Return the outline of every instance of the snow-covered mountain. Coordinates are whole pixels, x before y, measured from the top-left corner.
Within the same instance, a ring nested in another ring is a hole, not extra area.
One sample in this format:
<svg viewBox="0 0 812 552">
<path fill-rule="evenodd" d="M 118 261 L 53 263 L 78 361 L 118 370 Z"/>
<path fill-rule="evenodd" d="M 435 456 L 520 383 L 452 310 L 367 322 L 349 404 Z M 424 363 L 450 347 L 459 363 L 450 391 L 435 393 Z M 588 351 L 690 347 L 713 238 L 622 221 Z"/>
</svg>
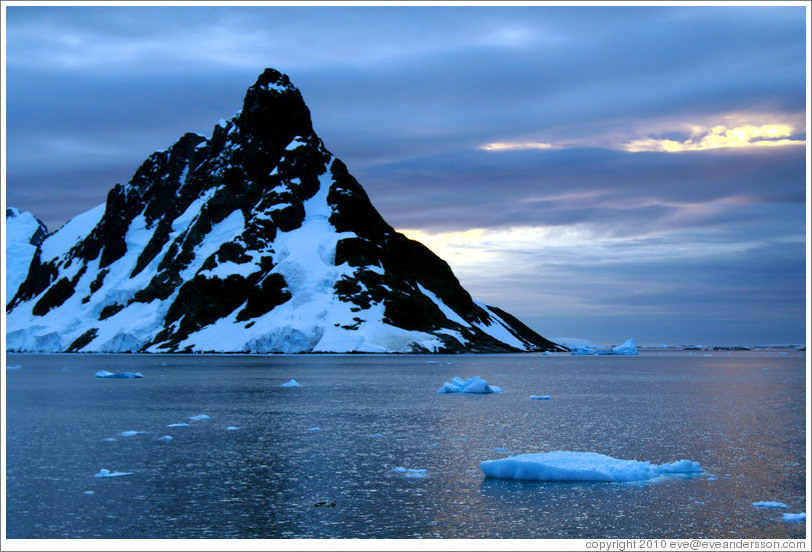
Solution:
<svg viewBox="0 0 812 552">
<path fill-rule="evenodd" d="M 6 300 L 10 301 L 27 275 L 30 263 L 39 246 L 48 234 L 47 228 L 44 223 L 28 212 L 22 212 L 15 208 L 6 208 L 6 229 L 5 233 L 6 247 L 6 269 L 5 278 Z"/>
<path fill-rule="evenodd" d="M 313 130 L 309 110 L 287 76 L 268 68 L 248 90 L 241 110 L 231 119 L 218 122 L 209 138 L 187 133 L 168 149 L 151 154 L 127 184 L 112 187 L 105 203 L 76 217 L 45 239 L 31 258 L 30 269 L 7 307 L 7 351 L 145 352 L 493 352 L 562 350 L 505 312 L 473 300 L 461 286 L 447 264 L 420 243 L 406 238 L 385 222 L 341 160 L 333 157 Z"/>
</svg>

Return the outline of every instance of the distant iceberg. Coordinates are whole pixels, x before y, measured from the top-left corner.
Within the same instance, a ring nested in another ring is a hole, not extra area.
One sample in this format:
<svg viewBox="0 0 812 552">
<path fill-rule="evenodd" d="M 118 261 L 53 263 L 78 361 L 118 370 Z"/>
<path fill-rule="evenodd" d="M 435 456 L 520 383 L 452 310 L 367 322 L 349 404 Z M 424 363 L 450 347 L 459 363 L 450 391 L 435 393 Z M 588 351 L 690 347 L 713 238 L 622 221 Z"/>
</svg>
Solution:
<svg viewBox="0 0 812 552">
<path fill-rule="evenodd" d="M 145 431 L 140 431 L 129 430 L 122 432 L 120 435 L 124 437 L 128 437 L 145 434 Z"/>
<path fill-rule="evenodd" d="M 492 386 L 479 376 L 474 377 L 464 380 L 458 377 L 454 377 L 451 382 L 445 382 L 441 388 L 436 391 L 439 393 L 477 393 L 481 394 L 496 393 L 502 392 L 502 389 L 496 386 Z"/>
<path fill-rule="evenodd" d="M 124 476 L 133 475 L 133 472 L 120 472 L 116 471 L 112 472 L 107 469 L 101 469 L 100 472 L 94 475 L 95 478 L 100 478 L 117 477 Z"/>
<path fill-rule="evenodd" d="M 805 513 L 783 513 L 783 522 L 805 522 L 806 518 Z"/>
<path fill-rule="evenodd" d="M 280 387 L 288 387 L 286 388 L 295 387 L 300 387 L 300 385 L 296 380 L 292 379 L 287 382 L 280 385 Z"/>
<path fill-rule="evenodd" d="M 703 473 L 699 463 L 686 460 L 660 465 L 633 460 L 623 460 L 597 453 L 588 452 L 556 451 L 555 452 L 522 454 L 501 459 L 484 461 L 479 466 L 486 477 L 509 479 L 539 481 L 577 481 L 620 482 L 643 481 L 666 475 L 695 475 Z"/>
<path fill-rule="evenodd" d="M 209 415 L 204 414 L 200 414 L 195 416 L 190 416 L 189 419 L 197 421 L 201 421 L 210 419 Z"/>
<path fill-rule="evenodd" d="M 630 355 L 628 356 L 638 355 L 638 350 L 634 339 L 627 339 L 622 345 L 609 348 L 597 346 L 593 344 L 587 345 L 583 344 L 579 345 L 574 344 L 570 347 L 571 355 Z"/>
<path fill-rule="evenodd" d="M 99 378 L 120 379 L 126 379 L 143 378 L 143 375 L 140 373 L 124 372 L 120 373 L 113 373 L 106 370 L 101 370 L 96 373 L 95 377 Z"/>
<path fill-rule="evenodd" d="M 530 395 L 529 399 L 540 400 L 550 400 L 551 398 L 551 396 L 547 395 Z"/>
</svg>

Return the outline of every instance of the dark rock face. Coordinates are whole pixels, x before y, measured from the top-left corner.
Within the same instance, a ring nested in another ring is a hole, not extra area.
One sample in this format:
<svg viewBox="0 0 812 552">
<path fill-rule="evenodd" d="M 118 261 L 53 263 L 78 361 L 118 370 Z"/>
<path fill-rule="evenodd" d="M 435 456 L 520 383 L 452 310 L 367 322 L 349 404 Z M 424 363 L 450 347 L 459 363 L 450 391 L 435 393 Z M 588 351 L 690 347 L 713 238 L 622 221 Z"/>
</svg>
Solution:
<svg viewBox="0 0 812 552">
<path fill-rule="evenodd" d="M 210 138 L 187 133 L 168 149 L 149 156 L 126 185 L 115 184 L 104 205 L 77 217 L 43 242 L 18 293 L 8 308 L 8 350 L 196 352 L 489 352 L 562 350 L 502 311 L 476 303 L 461 286 L 448 265 L 426 247 L 396 232 L 380 215 L 347 167 L 329 153 L 313 130 L 309 110 L 287 76 L 268 68 L 248 90 L 240 113 L 216 125 Z"/>
</svg>

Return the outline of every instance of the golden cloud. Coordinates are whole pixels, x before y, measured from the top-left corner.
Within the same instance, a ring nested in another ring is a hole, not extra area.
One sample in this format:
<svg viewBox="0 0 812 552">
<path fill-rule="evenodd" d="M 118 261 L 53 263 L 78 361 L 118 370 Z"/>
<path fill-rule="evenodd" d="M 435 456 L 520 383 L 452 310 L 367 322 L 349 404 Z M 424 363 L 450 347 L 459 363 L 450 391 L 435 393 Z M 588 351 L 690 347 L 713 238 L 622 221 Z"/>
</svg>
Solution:
<svg viewBox="0 0 812 552">
<path fill-rule="evenodd" d="M 650 138 L 636 140 L 625 144 L 623 149 L 630 152 L 669 152 L 696 151 L 725 148 L 768 147 L 793 146 L 805 144 L 805 140 L 796 140 L 788 138 L 794 134 L 794 128 L 785 124 L 766 124 L 758 126 L 750 124 L 746 124 L 730 128 L 723 125 L 718 125 L 710 128 L 694 127 L 689 139 L 684 141 Z"/>
<path fill-rule="evenodd" d="M 554 148 L 553 144 L 544 142 L 492 142 L 479 147 L 479 149 L 496 152 L 500 151 L 523 150 L 545 150 Z"/>
</svg>

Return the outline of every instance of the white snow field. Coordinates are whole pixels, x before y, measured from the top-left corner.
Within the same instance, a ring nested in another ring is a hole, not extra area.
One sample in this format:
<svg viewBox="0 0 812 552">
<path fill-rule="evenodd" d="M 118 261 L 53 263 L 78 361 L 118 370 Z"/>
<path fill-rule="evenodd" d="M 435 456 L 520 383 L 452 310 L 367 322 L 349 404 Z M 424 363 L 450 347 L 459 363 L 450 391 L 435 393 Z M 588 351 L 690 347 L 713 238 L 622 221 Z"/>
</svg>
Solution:
<svg viewBox="0 0 812 552">
<path fill-rule="evenodd" d="M 16 208 L 8 207 L 7 211 L 13 214 L 6 217 L 6 277 L 5 281 L 6 291 L 6 301 L 10 302 L 27 276 L 30 264 L 38 247 L 30 243 L 31 239 L 40 227 L 40 223 L 30 212 L 21 212 Z"/>
<path fill-rule="evenodd" d="M 619 459 L 593 452 L 555 451 L 546 453 L 530 453 L 494 460 L 485 461 L 480 464 L 480 468 L 486 477 L 505 479 L 540 481 L 576 481 L 621 482 L 643 481 L 669 475 L 695 475 L 703 473 L 699 463 L 685 460 L 659 465 L 643 461 Z"/>
<path fill-rule="evenodd" d="M 502 389 L 496 386 L 492 386 L 479 376 L 475 376 L 464 380 L 455 376 L 451 382 L 445 382 L 441 388 L 436 391 L 439 393 L 477 393 L 481 394 L 496 393 L 502 392 Z"/>
</svg>

